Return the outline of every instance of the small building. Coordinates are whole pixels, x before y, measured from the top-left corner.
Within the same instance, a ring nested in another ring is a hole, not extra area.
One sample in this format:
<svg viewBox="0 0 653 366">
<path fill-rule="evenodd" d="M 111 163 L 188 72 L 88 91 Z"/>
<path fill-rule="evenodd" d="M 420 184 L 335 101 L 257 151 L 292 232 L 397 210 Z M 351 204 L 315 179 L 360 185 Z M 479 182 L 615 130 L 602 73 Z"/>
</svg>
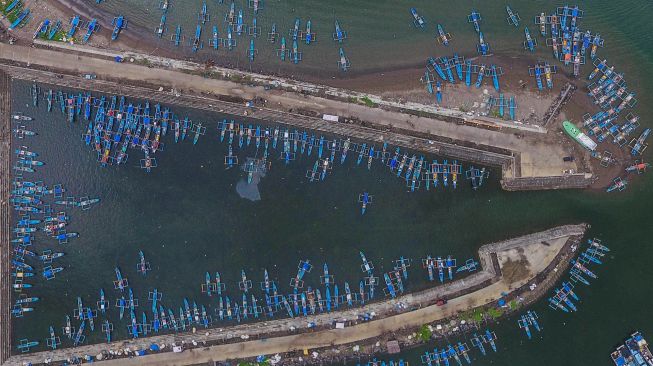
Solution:
<svg viewBox="0 0 653 366">
<path fill-rule="evenodd" d="M 386 344 L 387 352 L 390 354 L 396 354 L 400 353 L 400 346 L 398 341 L 396 340 L 391 340 L 393 341 L 388 341 Z"/>
</svg>

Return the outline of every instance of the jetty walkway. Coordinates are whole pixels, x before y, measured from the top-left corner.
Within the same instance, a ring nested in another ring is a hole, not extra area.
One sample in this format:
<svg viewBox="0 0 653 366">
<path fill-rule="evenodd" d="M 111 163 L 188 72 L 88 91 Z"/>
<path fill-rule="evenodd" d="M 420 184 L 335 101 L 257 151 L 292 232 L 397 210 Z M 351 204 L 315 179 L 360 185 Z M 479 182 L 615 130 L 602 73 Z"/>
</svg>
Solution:
<svg viewBox="0 0 653 366">
<path fill-rule="evenodd" d="M 11 219 L 12 208 L 9 201 L 12 184 L 11 153 L 12 130 L 11 121 L 11 78 L 5 73 L 0 70 L 0 196 L 0 314 L 0 364 L 10 357 L 12 342 L 12 320 L 11 316 L 12 294 L 12 288 L 11 262 L 13 247 L 10 242 L 12 228 L 13 224 Z"/>
<path fill-rule="evenodd" d="M 285 79 L 277 78 L 196 64 L 185 61 L 156 58 L 136 59 L 134 63 L 126 62 L 119 64 L 109 57 L 110 51 L 100 51 L 79 46 L 56 45 L 67 49 L 57 50 L 0 44 L 0 67 L 17 79 L 43 81 L 56 85 L 128 95 L 217 112 L 231 113 L 249 118 L 280 122 L 371 141 L 386 141 L 391 144 L 501 168 L 503 188 L 513 190 L 520 189 L 585 188 L 591 183 L 591 173 L 579 173 L 571 177 L 562 173 L 571 169 L 575 171 L 583 170 L 573 163 L 563 163 L 563 157 L 570 154 L 562 144 L 540 127 L 492 122 L 454 111 L 410 103 L 402 104 L 384 101 L 380 97 Z M 341 122 L 328 122 L 321 118 L 323 114 L 338 115 Z M 86 80 L 80 76 L 85 73 L 97 74 L 97 80 Z M 376 107 L 370 107 L 357 102 L 367 97 Z M 256 108 L 245 108 L 245 101 L 256 101 Z M 529 178 L 512 185 L 512 179 Z M 550 185 L 551 177 L 557 177 L 554 185 Z M 125 55 L 116 51 L 116 55 Z"/>
<path fill-rule="evenodd" d="M 290 319 L 283 319 L 198 331 L 198 333 L 184 333 L 164 335 L 140 339 L 113 342 L 109 344 L 98 344 L 13 356 L 4 365 L 21 365 L 27 362 L 40 363 L 47 358 L 54 361 L 63 360 L 71 356 L 96 355 L 108 350 L 129 349 L 147 349 L 153 343 L 170 345 L 176 343 L 206 342 L 211 346 L 189 349 L 181 353 L 163 352 L 140 357 L 113 359 L 99 362 L 103 364 L 128 365 L 196 364 L 235 359 L 243 359 L 265 354 L 273 354 L 351 344 L 398 331 L 416 328 L 422 325 L 446 319 L 471 309 L 494 303 L 502 296 L 508 296 L 534 282 L 539 284 L 540 294 L 544 293 L 545 280 L 555 275 L 554 268 L 563 269 L 568 263 L 569 247 L 583 236 L 587 228 L 586 224 L 555 227 L 548 230 L 482 246 L 479 250 L 480 271 L 461 279 L 422 291 L 401 296 L 395 299 L 367 304 L 363 307 Z M 351 325 L 341 329 L 334 329 L 334 322 L 345 322 L 357 319 L 359 314 L 376 313 L 375 320 Z M 447 299 L 447 305 L 436 306 L 437 299 Z M 308 322 L 315 323 L 315 328 L 307 328 Z"/>
</svg>

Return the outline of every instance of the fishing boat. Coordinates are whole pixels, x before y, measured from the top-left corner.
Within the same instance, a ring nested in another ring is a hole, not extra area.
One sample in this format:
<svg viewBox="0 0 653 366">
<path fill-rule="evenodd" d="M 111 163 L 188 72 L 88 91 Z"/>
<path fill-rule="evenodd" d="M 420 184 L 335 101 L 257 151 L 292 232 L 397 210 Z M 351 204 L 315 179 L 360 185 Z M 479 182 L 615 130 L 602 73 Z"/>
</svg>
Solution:
<svg viewBox="0 0 653 366">
<path fill-rule="evenodd" d="M 201 36 L 202 28 L 201 24 L 197 24 L 196 29 L 195 35 L 191 45 L 192 47 L 192 51 L 195 52 L 202 48 L 203 45 L 201 40 Z"/>
<path fill-rule="evenodd" d="M 79 15 L 75 15 L 71 20 L 70 25 L 71 26 L 66 36 L 68 39 L 73 38 L 73 37 L 77 30 L 80 22 L 80 18 Z"/>
<path fill-rule="evenodd" d="M 22 27 L 22 23 L 27 19 L 29 19 L 30 11 L 30 9 L 26 8 L 21 11 L 16 16 L 15 20 L 12 22 L 8 28 L 8 30 L 13 30 L 18 27 Z"/>
<path fill-rule="evenodd" d="M 468 17 L 468 22 L 473 23 L 474 28 L 477 33 L 480 33 L 480 25 L 481 17 L 480 13 L 479 13 L 474 10 L 473 9 L 471 13 Z"/>
<path fill-rule="evenodd" d="M 524 44 L 524 48 L 529 50 L 530 52 L 534 52 L 537 43 L 535 39 L 531 37 L 531 35 L 528 29 L 528 27 L 525 27 L 524 30 L 526 40 L 525 40 Z"/>
<path fill-rule="evenodd" d="M 147 271 L 151 270 L 149 262 L 146 262 L 143 252 L 139 250 L 139 262 L 136 266 L 137 268 L 137 272 L 142 274 L 144 277 L 147 273 Z"/>
<path fill-rule="evenodd" d="M 368 204 L 372 203 L 372 196 L 370 196 L 368 192 L 363 192 L 363 193 L 359 195 L 359 201 L 361 204 L 361 215 L 364 215 L 366 211 Z"/>
<path fill-rule="evenodd" d="M 347 302 L 350 307 L 353 306 L 353 299 L 350 288 L 348 282 L 345 282 L 345 290 L 346 296 L 345 294 L 346 300 Z"/>
<path fill-rule="evenodd" d="M 452 38 L 450 34 L 445 32 L 444 29 L 441 24 L 437 24 L 437 28 L 438 36 L 436 37 L 437 41 L 445 46 L 448 46 L 451 39 Z"/>
<path fill-rule="evenodd" d="M 485 335 L 485 340 L 490 343 L 491 346 L 494 352 L 497 352 L 495 341 L 497 338 L 495 333 L 488 330 L 486 330 Z"/>
<path fill-rule="evenodd" d="M 166 16 L 167 14 L 164 12 L 161 17 L 159 26 L 157 28 L 155 31 L 156 35 L 160 38 L 161 38 L 165 30 Z"/>
<path fill-rule="evenodd" d="M 345 161 L 347 156 L 347 151 L 348 153 L 351 141 L 351 139 L 349 138 L 344 142 L 341 158 L 341 164 L 344 164 Z"/>
<path fill-rule="evenodd" d="M 483 56 L 487 56 L 489 53 L 490 48 L 489 44 L 485 42 L 484 37 L 482 32 L 479 32 L 479 43 L 477 46 L 477 52 Z"/>
<path fill-rule="evenodd" d="M 105 294 L 103 289 L 100 289 L 100 299 L 97 303 L 97 306 L 98 310 L 105 314 L 107 309 L 108 309 L 109 304 L 107 300 L 106 302 Z"/>
<path fill-rule="evenodd" d="M 583 273 L 592 278 L 596 279 L 597 277 L 593 272 L 586 268 L 583 264 L 578 261 L 574 259 L 572 259 L 571 262 L 572 265 Z"/>
<path fill-rule="evenodd" d="M 563 128 L 568 135 L 573 139 L 584 147 L 591 151 L 595 150 L 597 146 L 596 142 L 595 142 L 581 131 L 575 125 L 568 121 L 563 121 Z"/>
<path fill-rule="evenodd" d="M 238 284 L 240 290 L 246 293 L 247 293 L 250 288 L 252 287 L 251 280 L 248 280 L 245 271 L 243 270 L 245 269 L 241 270 L 241 280 Z"/>
<path fill-rule="evenodd" d="M 121 15 L 117 17 L 115 17 L 112 21 L 112 25 L 114 25 L 111 38 L 113 42 L 114 41 L 117 40 L 121 31 L 127 26 L 127 20 Z"/>
<path fill-rule="evenodd" d="M 98 22 L 96 18 L 93 18 L 89 23 L 87 29 L 87 31 L 83 38 L 83 42 L 87 44 L 90 39 L 90 38 L 95 31 L 99 28 Z"/>
<path fill-rule="evenodd" d="M 64 335 L 70 339 L 72 339 L 75 332 L 75 330 L 72 326 L 71 324 L 71 320 L 69 315 L 66 315 L 66 319 L 64 327 L 62 327 L 62 331 Z"/>
<path fill-rule="evenodd" d="M 348 58 L 346 58 L 343 48 L 341 47 L 339 50 L 339 55 L 338 66 L 341 71 L 346 71 L 351 67 L 350 62 Z"/>
<path fill-rule="evenodd" d="M 518 28 L 519 25 L 519 21 L 521 20 L 518 13 L 513 12 L 513 10 L 508 6 L 506 6 L 506 9 L 508 16 L 507 20 L 509 24 L 511 24 Z"/>
<path fill-rule="evenodd" d="M 410 12 L 413 18 L 413 23 L 415 27 L 424 28 L 426 24 L 423 18 L 418 14 L 416 9 L 414 8 L 410 8 Z"/>
<path fill-rule="evenodd" d="M 392 297 L 390 298 L 395 298 L 396 296 L 396 292 L 394 286 L 390 277 L 388 274 L 389 273 L 384 273 L 384 279 L 386 283 L 387 293 Z"/>
<path fill-rule="evenodd" d="M 334 41 L 341 43 L 347 38 L 347 32 L 343 31 L 337 19 L 335 21 L 335 31 L 332 35 Z"/>
<path fill-rule="evenodd" d="M 532 339 L 532 336 L 529 325 L 529 319 L 524 315 L 523 314 L 519 320 L 518 318 L 518 324 L 519 328 L 524 330 L 529 340 Z"/>
<path fill-rule="evenodd" d="M 614 179 L 612 184 L 606 189 L 606 192 L 621 191 L 625 190 L 627 187 L 628 181 L 625 179 L 620 178 L 622 177 L 618 177 Z"/>
<path fill-rule="evenodd" d="M 16 347 L 21 353 L 25 353 L 30 351 L 30 349 L 39 345 L 39 341 L 29 341 L 26 339 L 21 339 Z"/>
<path fill-rule="evenodd" d="M 647 142 L 646 141 L 650 134 L 651 130 L 650 128 L 646 128 L 640 135 L 637 139 L 631 141 L 631 155 L 635 156 L 640 155 L 645 151 L 648 146 Z"/>
<path fill-rule="evenodd" d="M 198 16 L 198 21 L 202 23 L 203 24 L 210 20 L 210 16 L 207 10 L 207 6 L 206 1 L 203 1 L 202 6 L 200 12 Z"/>
<path fill-rule="evenodd" d="M 117 267 L 115 267 L 115 271 L 116 279 L 114 282 L 114 287 L 122 292 L 124 291 L 127 286 L 128 288 L 128 280 L 125 278 L 123 278 L 120 269 Z"/>
<path fill-rule="evenodd" d="M 34 303 L 39 301 L 39 298 L 37 297 L 21 297 L 15 301 L 15 305 L 22 305 L 27 304 Z M 25 296 L 23 295 L 22 295 L 20 296 Z"/>
</svg>

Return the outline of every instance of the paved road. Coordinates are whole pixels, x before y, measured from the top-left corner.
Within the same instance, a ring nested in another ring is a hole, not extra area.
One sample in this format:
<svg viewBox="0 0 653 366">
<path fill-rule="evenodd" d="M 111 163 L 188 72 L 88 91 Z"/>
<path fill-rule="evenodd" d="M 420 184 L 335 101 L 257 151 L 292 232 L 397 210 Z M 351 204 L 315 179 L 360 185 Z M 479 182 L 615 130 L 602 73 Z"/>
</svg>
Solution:
<svg viewBox="0 0 653 366">
<path fill-rule="evenodd" d="M 355 118 L 405 129 L 431 133 L 445 137 L 508 149 L 521 154 L 521 176 L 539 176 L 560 175 L 564 169 L 577 168 L 563 162 L 562 158 L 568 154 L 560 144 L 553 141 L 549 136 L 538 133 L 524 133 L 524 137 L 518 137 L 513 132 L 493 131 L 455 124 L 434 119 L 387 111 L 377 108 L 371 108 L 361 105 L 311 96 L 301 96 L 296 93 L 277 90 L 266 91 L 263 87 L 252 87 L 224 80 L 210 79 L 170 69 L 150 68 L 141 65 L 126 63 L 118 64 L 111 60 L 94 56 L 79 56 L 71 53 L 13 45 L 0 44 L 0 57 L 79 73 L 94 73 L 101 77 L 118 77 L 134 81 L 143 81 L 168 88 L 241 97 L 248 100 L 257 97 L 266 98 L 269 107 L 278 106 L 282 110 L 305 109 L 323 113 Z"/>
</svg>

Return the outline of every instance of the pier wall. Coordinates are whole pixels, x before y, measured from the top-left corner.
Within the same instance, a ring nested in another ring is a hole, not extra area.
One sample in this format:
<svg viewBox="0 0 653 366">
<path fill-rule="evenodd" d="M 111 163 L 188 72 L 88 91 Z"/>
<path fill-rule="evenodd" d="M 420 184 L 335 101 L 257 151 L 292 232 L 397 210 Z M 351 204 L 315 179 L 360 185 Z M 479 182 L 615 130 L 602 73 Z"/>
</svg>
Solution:
<svg viewBox="0 0 653 366">
<path fill-rule="evenodd" d="M 78 77 L 61 77 L 51 72 L 6 65 L 0 65 L 0 69 L 4 69 L 15 79 L 44 83 L 60 87 L 119 95 L 139 99 L 145 98 L 170 105 L 176 105 L 201 110 L 234 115 L 251 120 L 282 123 L 335 135 L 345 136 L 381 144 L 386 141 L 389 145 L 441 155 L 474 163 L 499 167 L 511 166 L 514 159 L 511 151 L 495 147 L 476 144 L 398 128 L 389 128 L 384 125 L 368 122 L 330 122 L 316 117 L 259 107 L 245 107 L 244 103 L 229 102 L 214 97 L 183 94 L 179 95 L 142 86 L 137 86 L 102 80 L 89 80 Z M 209 131 L 214 131 L 218 121 L 202 121 Z"/>
<path fill-rule="evenodd" d="M 124 365 L 198 364 L 205 362 L 252 357 L 262 354 L 269 354 L 349 344 L 416 327 L 455 316 L 462 311 L 492 303 L 501 297 L 505 284 L 501 285 L 502 276 L 496 253 L 529 245 L 566 238 L 565 247 L 570 243 L 570 239 L 582 236 L 587 228 L 586 224 L 562 226 L 512 239 L 482 246 L 479 250 L 481 270 L 464 278 L 418 292 L 404 295 L 394 299 L 371 303 L 361 307 L 291 319 L 282 319 L 237 325 L 225 328 L 214 328 L 191 333 L 170 334 L 132 340 L 119 341 L 108 344 L 98 344 L 13 356 L 6 365 L 20 365 L 26 362 L 38 363 L 47 358 L 57 361 L 75 355 L 96 355 L 111 349 L 147 349 L 153 343 L 169 345 L 184 342 L 188 345 L 195 341 L 206 346 L 179 353 L 165 352 L 134 359 L 125 358 L 110 360 L 105 363 Z M 545 278 L 551 274 L 545 272 L 558 265 L 564 254 L 562 248 L 544 271 L 533 275 Z M 356 324 L 358 314 L 376 312 L 375 320 Z M 333 329 L 334 321 L 344 321 L 349 325 L 343 329 Z M 448 304 L 444 306 L 434 305 L 441 298 L 448 299 Z M 308 322 L 316 323 L 316 328 L 307 328 Z M 539 285 L 539 291 L 546 291 L 545 285 Z M 510 289 L 508 296 L 519 289 Z"/>
<path fill-rule="evenodd" d="M 12 138 L 11 115 L 11 81 L 9 76 L 0 69 L 0 196 L 0 312 L 0 364 L 9 359 L 12 347 L 11 290 L 12 277 L 11 268 L 12 246 L 10 242 L 11 234 L 11 207 L 9 202 L 11 187 L 11 144 Z"/>
<path fill-rule="evenodd" d="M 571 97 L 577 88 L 574 84 L 568 82 L 560 93 L 560 94 L 554 101 L 543 117 L 543 128 L 550 124 L 550 122 L 556 118 L 560 112 L 561 109 Z"/>
<path fill-rule="evenodd" d="M 501 180 L 502 189 L 509 191 L 540 190 L 545 189 L 582 189 L 587 188 L 597 179 L 590 174 L 567 174 L 569 175 L 537 177 L 525 177 L 505 178 Z"/>
</svg>

